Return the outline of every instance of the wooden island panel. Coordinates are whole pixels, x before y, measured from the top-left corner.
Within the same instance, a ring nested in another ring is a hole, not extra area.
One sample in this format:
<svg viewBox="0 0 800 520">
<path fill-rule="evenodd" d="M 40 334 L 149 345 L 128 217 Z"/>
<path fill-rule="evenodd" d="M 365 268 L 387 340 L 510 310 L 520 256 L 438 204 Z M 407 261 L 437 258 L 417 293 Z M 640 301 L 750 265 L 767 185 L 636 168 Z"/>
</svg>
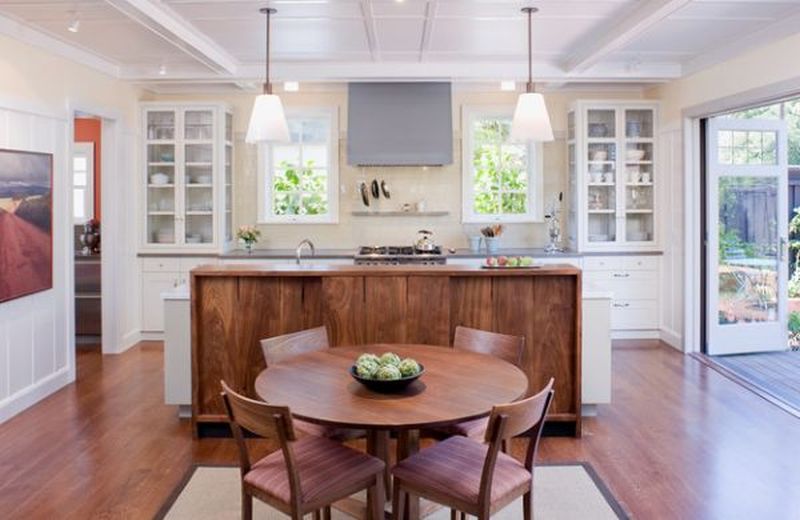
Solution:
<svg viewBox="0 0 800 520">
<path fill-rule="evenodd" d="M 549 268 L 493 274 L 482 270 L 449 272 L 432 267 L 428 270 L 386 270 L 379 268 L 291 272 L 263 269 L 238 271 L 225 266 L 200 268 L 192 271 L 193 375 L 193 420 L 197 422 L 218 422 L 224 420 L 222 403 L 219 397 L 219 380 L 224 379 L 235 388 L 253 396 L 255 378 L 265 366 L 259 343 L 261 339 L 322 325 L 326 325 L 332 346 L 355 345 L 371 343 L 413 343 L 450 346 L 456 326 L 462 325 L 492 331 L 526 336 L 526 346 L 522 366 L 534 389 L 541 388 L 551 376 L 556 380 L 556 394 L 549 419 L 574 423 L 578 434 L 580 426 L 580 271 L 573 268 Z"/>
</svg>

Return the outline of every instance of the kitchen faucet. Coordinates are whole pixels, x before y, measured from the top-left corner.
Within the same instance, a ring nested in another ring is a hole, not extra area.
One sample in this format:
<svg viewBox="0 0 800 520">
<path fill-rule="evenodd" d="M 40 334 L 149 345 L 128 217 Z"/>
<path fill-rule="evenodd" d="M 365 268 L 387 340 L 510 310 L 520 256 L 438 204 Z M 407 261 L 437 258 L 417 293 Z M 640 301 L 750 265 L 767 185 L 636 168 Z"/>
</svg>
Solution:
<svg viewBox="0 0 800 520">
<path fill-rule="evenodd" d="M 315 247 L 313 243 L 308 239 L 303 239 L 298 245 L 296 249 L 296 261 L 297 265 L 301 265 L 301 256 L 302 250 L 305 245 L 309 246 L 311 252 L 311 256 L 314 257 L 316 253 L 315 252 Z"/>
</svg>

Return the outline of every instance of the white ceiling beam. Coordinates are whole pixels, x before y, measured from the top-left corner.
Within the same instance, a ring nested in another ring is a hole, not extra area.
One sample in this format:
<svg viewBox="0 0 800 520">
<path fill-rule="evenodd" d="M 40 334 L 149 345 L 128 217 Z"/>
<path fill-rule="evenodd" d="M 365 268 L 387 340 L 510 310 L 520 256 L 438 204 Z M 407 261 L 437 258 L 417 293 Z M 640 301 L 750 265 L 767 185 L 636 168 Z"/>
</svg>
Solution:
<svg viewBox="0 0 800 520">
<path fill-rule="evenodd" d="M 235 75 L 238 69 L 238 61 L 230 54 L 176 12 L 163 3 L 155 0 L 104 0 L 109 4 L 133 20 L 178 48 L 210 69 L 220 74 Z"/>
<path fill-rule="evenodd" d="M 5 15 L 0 15 L 0 33 L 19 41 L 89 67 L 112 77 L 119 77 L 121 70 L 120 64 L 108 60 L 82 48 L 50 35 Z"/>
<path fill-rule="evenodd" d="M 420 48 L 419 59 L 420 62 L 424 61 L 427 53 L 430 48 L 432 33 L 438 9 L 438 4 L 437 0 L 429 0 L 426 6 L 425 18 Z"/>
<path fill-rule="evenodd" d="M 625 18 L 618 24 L 607 26 L 602 33 L 592 33 L 578 43 L 576 51 L 570 54 L 563 64 L 564 69 L 567 73 L 582 72 L 600 61 L 611 53 L 625 46 L 680 9 L 688 4 L 693 0 L 647 0 L 637 3 L 637 7 Z"/>
<path fill-rule="evenodd" d="M 377 34 L 377 28 L 372 5 L 370 0 L 360 0 L 360 7 L 367 37 L 367 41 L 372 60 L 375 61 L 379 61 L 381 57 L 380 49 Z"/>
</svg>

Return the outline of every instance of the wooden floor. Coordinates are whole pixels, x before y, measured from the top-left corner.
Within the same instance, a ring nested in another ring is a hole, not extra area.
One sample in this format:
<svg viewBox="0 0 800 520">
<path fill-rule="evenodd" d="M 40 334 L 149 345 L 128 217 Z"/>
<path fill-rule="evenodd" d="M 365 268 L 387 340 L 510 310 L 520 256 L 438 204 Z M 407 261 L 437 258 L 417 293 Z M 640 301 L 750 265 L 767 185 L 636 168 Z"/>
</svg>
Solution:
<svg viewBox="0 0 800 520">
<path fill-rule="evenodd" d="M 598 417 L 584 421 L 584 438 L 544 438 L 540 458 L 547 461 L 589 461 L 627 510 L 636 518 L 667 519 L 800 518 L 800 421 L 758 397 L 703 364 L 656 342 L 629 342 L 618 344 L 614 354 L 614 405 L 602 406 Z M 163 405 L 162 352 L 159 343 L 144 343 L 122 355 L 102 357 L 98 352 L 78 352 L 78 381 L 0 427 L 0 519 L 101 518 L 151 518 L 193 463 L 234 463 L 234 445 L 229 439 L 192 440 L 188 422 L 176 420 L 174 408 Z M 270 448 L 257 440 L 257 449 Z"/>
<path fill-rule="evenodd" d="M 794 409 L 800 411 L 800 351 L 787 351 L 783 352 L 763 353 L 726 356 L 714 356 L 713 361 L 755 386 Z"/>
</svg>

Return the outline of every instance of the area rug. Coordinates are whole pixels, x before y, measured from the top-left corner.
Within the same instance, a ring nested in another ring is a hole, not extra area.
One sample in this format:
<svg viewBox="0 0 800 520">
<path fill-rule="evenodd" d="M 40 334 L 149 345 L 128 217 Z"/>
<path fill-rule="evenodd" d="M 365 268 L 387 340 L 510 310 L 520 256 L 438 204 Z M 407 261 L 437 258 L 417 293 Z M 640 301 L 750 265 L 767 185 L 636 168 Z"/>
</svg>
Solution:
<svg viewBox="0 0 800 520">
<path fill-rule="evenodd" d="M 626 514 L 591 467 L 585 463 L 566 464 L 537 466 L 534 499 L 534 517 L 538 520 L 586 520 L 627 519 Z M 235 467 L 196 466 L 192 469 L 162 509 L 158 517 L 171 520 L 235 520 L 240 518 L 240 493 L 239 470 Z M 289 517 L 254 499 L 254 520 L 281 520 Z M 522 518 L 522 503 L 521 498 L 493 516 L 497 520 L 516 520 Z M 426 518 L 430 520 L 449 520 L 449 510 L 441 509 Z M 350 516 L 334 510 L 333 519 L 338 520 L 351 520 Z"/>
</svg>

